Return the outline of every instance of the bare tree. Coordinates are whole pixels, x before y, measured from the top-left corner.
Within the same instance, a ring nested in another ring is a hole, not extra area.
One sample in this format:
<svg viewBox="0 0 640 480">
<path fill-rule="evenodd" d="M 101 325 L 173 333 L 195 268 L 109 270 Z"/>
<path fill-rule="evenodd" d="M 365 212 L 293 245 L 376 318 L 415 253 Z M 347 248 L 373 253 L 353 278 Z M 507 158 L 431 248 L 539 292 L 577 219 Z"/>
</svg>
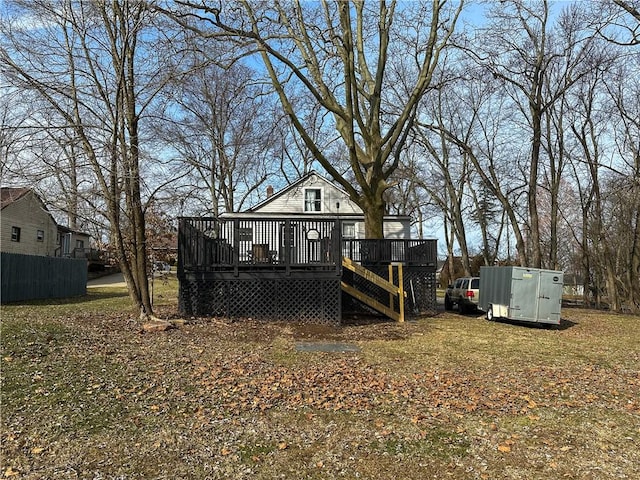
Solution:
<svg viewBox="0 0 640 480">
<path fill-rule="evenodd" d="M 383 235 L 382 221 L 386 210 L 385 193 L 392 185 L 389 179 L 400 163 L 401 152 L 414 118 L 417 103 L 431 85 L 434 70 L 452 32 L 462 6 L 448 8 L 446 0 L 434 0 L 429 3 L 403 3 L 380 1 L 375 7 L 364 1 L 354 2 L 252 2 L 248 0 L 218 4 L 212 1 L 196 2 L 180 0 L 181 10 L 173 15 L 185 26 L 207 37 L 233 42 L 257 53 L 287 115 L 302 140 L 318 162 L 364 211 L 366 237 L 380 239 Z M 299 89 L 309 93 L 329 118 L 348 155 L 350 175 L 340 172 L 316 142 L 295 101 Z M 401 77 L 389 65 L 402 57 L 406 58 Z"/>
<path fill-rule="evenodd" d="M 20 178 L 21 165 L 20 164 L 20 153 L 23 149 L 29 135 L 27 127 L 27 120 L 29 116 L 29 110 L 26 108 L 15 108 L 15 103 L 16 97 L 19 97 L 19 92 L 13 91 L 7 87 L 3 87 L 0 91 L 0 177 L 4 183 L 13 181 L 16 177 Z"/>
<path fill-rule="evenodd" d="M 145 223 L 141 183 L 141 131 L 145 112 L 165 83 L 168 72 L 161 64 L 164 58 L 160 51 L 163 39 L 158 30 L 150 29 L 155 15 L 144 2 L 47 0 L 21 1 L 6 2 L 3 14 L 0 65 L 3 74 L 15 87 L 33 93 L 53 110 L 60 124 L 48 128 L 61 128 L 71 133 L 70 139 L 90 167 L 104 201 L 110 226 L 110 241 L 115 247 L 119 263 L 128 285 L 131 298 L 144 319 L 153 314 L 147 278 L 147 253 L 145 243 Z M 72 158 L 78 152 L 70 152 Z"/>
<path fill-rule="evenodd" d="M 465 217 L 468 200 L 467 185 L 468 187 L 471 164 L 467 155 L 450 142 L 446 132 L 449 127 L 455 125 L 463 130 L 460 134 L 464 142 L 469 131 L 468 124 L 458 122 L 460 112 L 453 104 L 453 98 L 440 90 L 433 96 L 428 115 L 435 122 L 427 128 L 415 128 L 416 142 L 424 148 L 426 162 L 424 166 L 421 185 L 444 213 L 444 225 L 447 244 L 448 260 L 453 263 L 454 247 L 456 241 L 460 251 L 462 266 L 465 275 L 470 275 L 471 270 Z M 447 93 L 451 93 L 455 85 L 448 85 Z M 419 121 L 418 125 L 426 126 Z M 453 271 L 452 263 L 449 270 Z"/>
<path fill-rule="evenodd" d="M 592 2 L 592 11 L 593 25 L 595 30 L 598 34 L 609 42 L 621 46 L 635 46 L 640 45 L 640 0 L 611 0 L 604 2 Z"/>
<path fill-rule="evenodd" d="M 254 80 L 255 75 L 251 68 L 236 63 L 225 70 L 193 51 L 191 64 L 191 72 L 180 79 L 173 88 L 169 101 L 170 121 L 160 125 L 158 130 L 167 145 L 176 151 L 179 157 L 194 174 L 192 195 L 200 198 L 206 211 L 215 216 L 223 212 L 238 211 L 249 200 L 255 198 L 255 191 L 263 185 L 274 168 L 273 156 L 280 145 L 277 141 L 277 130 L 273 128 L 273 108 L 263 90 Z"/>
<path fill-rule="evenodd" d="M 635 311 L 640 311 L 640 81 L 635 73 L 640 66 L 640 54 L 630 58 L 624 57 L 625 63 L 616 74 L 615 81 L 607 82 L 607 89 L 615 108 L 616 115 L 615 134 L 616 145 L 620 160 L 607 185 L 611 201 L 609 221 L 617 235 L 613 240 L 617 246 L 619 262 L 617 266 L 614 286 L 612 277 L 608 286 L 608 295 L 618 297 L 620 303 L 615 305 L 616 310 L 624 305 Z"/>
<path fill-rule="evenodd" d="M 527 262 L 532 266 L 539 267 L 543 265 L 538 198 L 539 185 L 545 172 L 552 188 L 557 185 L 561 164 L 543 163 L 550 158 L 544 156 L 545 134 L 549 132 L 548 125 L 550 110 L 560 102 L 569 88 L 591 69 L 589 61 L 593 39 L 587 32 L 579 30 L 585 25 L 580 20 L 578 7 L 566 8 L 554 25 L 550 18 L 550 7 L 547 1 L 533 2 L 518 0 L 504 1 L 491 10 L 491 22 L 475 43 L 480 47 L 468 49 L 470 55 L 496 78 L 502 82 L 504 94 L 508 95 L 524 121 L 523 130 L 530 138 L 530 149 L 525 163 L 520 163 L 526 173 L 528 218 L 528 241 L 531 254 Z"/>
</svg>

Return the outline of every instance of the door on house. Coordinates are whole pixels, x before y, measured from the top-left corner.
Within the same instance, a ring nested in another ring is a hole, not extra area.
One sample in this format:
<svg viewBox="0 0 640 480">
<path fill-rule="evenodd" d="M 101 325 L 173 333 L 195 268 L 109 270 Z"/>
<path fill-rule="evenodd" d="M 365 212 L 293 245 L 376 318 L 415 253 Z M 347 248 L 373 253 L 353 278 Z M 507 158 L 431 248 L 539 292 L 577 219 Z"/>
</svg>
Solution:
<svg viewBox="0 0 640 480">
<path fill-rule="evenodd" d="M 298 225 L 288 222 L 286 222 L 280 225 L 279 258 L 290 264 L 301 263 L 301 261 L 298 257 Z M 289 251 L 289 255 L 287 258 L 287 246 Z"/>
<path fill-rule="evenodd" d="M 70 249 L 71 243 L 71 233 L 69 233 L 61 235 L 60 242 L 61 252 L 61 256 L 65 257 L 69 257 L 71 248 Z"/>
</svg>

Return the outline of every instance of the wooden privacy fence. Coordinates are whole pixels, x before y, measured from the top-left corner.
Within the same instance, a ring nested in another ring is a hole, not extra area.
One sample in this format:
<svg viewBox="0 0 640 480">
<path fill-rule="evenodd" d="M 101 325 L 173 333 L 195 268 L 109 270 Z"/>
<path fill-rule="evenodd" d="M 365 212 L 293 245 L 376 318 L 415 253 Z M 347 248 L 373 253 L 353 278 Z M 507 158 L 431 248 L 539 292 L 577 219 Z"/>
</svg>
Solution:
<svg viewBox="0 0 640 480">
<path fill-rule="evenodd" d="M 61 298 L 86 295 L 87 278 L 87 259 L 79 259 L 26 255 L 1 252 L 1 284 L 0 299 L 2 303 L 12 302 L 36 299 Z"/>
</svg>

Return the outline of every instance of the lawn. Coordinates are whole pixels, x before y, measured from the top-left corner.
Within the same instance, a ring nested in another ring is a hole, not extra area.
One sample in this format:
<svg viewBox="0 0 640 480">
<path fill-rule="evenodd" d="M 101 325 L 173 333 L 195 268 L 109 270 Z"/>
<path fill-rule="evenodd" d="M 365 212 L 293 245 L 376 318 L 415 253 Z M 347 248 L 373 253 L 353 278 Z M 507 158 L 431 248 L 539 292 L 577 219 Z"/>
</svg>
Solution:
<svg viewBox="0 0 640 480">
<path fill-rule="evenodd" d="M 165 333 L 142 333 L 123 289 L 93 288 L 86 297 L 49 304 L 40 302 L 2 307 L 1 477 L 27 479 L 59 478 L 100 479 L 270 479 L 274 478 L 457 479 L 640 479 L 640 318 L 579 309 L 563 309 L 563 326 L 554 330 L 485 320 L 478 315 L 459 315 L 454 312 L 402 324 L 356 319 L 339 328 L 198 318 Z M 160 317 L 176 318 L 176 281 L 156 282 L 155 301 Z M 313 342 L 349 344 L 360 351 L 330 353 L 298 348 Z"/>
</svg>

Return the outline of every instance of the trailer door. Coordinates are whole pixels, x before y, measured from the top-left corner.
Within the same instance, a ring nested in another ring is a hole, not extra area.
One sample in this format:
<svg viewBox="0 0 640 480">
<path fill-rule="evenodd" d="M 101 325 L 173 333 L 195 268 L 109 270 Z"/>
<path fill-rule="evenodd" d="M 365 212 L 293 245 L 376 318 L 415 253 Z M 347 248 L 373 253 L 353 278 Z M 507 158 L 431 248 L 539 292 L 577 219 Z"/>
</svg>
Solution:
<svg viewBox="0 0 640 480">
<path fill-rule="evenodd" d="M 512 293 L 511 297 L 509 317 L 515 320 L 528 321 L 536 321 L 539 278 L 539 271 L 534 269 L 530 269 L 514 267 L 512 281 Z"/>
<path fill-rule="evenodd" d="M 563 282 L 563 276 L 561 272 L 553 271 L 540 271 L 540 280 L 538 305 L 537 320 L 541 322 L 559 324 L 560 322 L 560 317 Z"/>
</svg>

